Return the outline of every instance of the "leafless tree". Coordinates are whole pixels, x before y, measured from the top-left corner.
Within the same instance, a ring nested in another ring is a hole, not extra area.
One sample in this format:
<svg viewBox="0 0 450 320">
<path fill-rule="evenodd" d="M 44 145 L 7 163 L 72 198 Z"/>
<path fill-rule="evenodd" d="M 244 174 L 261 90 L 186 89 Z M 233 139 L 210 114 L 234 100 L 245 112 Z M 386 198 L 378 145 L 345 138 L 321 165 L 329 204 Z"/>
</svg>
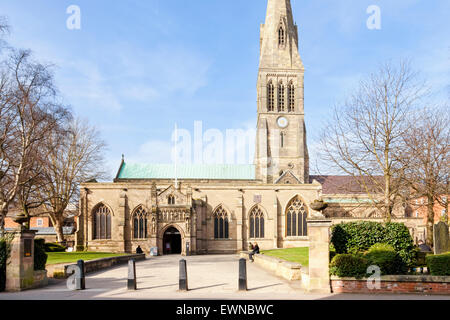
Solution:
<svg viewBox="0 0 450 320">
<path fill-rule="evenodd" d="M 427 241 L 429 245 L 433 245 L 433 228 L 435 220 L 435 215 L 434 208 L 436 203 L 440 203 L 445 208 L 448 215 L 448 189 L 450 169 L 450 135 L 449 124 L 450 118 L 447 106 L 439 108 L 427 108 L 411 114 L 409 118 L 408 130 L 404 132 L 403 137 L 405 148 L 398 156 L 404 164 L 405 170 L 405 178 L 412 191 L 412 198 L 425 198 L 424 204 L 427 209 Z"/>
<path fill-rule="evenodd" d="M 30 51 L 12 50 L 8 60 L 2 65 L 0 87 L 0 130 L 1 134 L 0 141 L 0 198 L 1 230 L 4 231 L 4 221 L 10 206 L 16 198 L 19 189 L 34 178 L 33 171 L 37 157 L 42 156 L 38 154 L 39 148 L 47 138 L 69 115 L 68 110 L 54 103 L 56 92 L 50 67 L 32 61 Z"/>
<path fill-rule="evenodd" d="M 389 222 L 392 216 L 395 203 L 402 198 L 402 188 L 403 165 L 395 156 L 404 149 L 404 142 L 402 136 L 407 126 L 404 120 L 426 91 L 407 62 L 402 62 L 397 66 L 389 62 L 380 67 L 378 71 L 360 82 L 359 87 L 344 105 L 335 107 L 333 117 L 323 131 L 321 138 L 321 152 L 322 160 L 329 164 L 331 168 L 341 173 L 354 177 L 354 181 L 363 189 L 372 202 L 373 206 L 380 210 L 383 214 L 385 221 Z"/>
<path fill-rule="evenodd" d="M 96 179 L 102 179 L 106 174 L 102 170 L 106 145 L 101 139 L 97 130 L 86 122 L 78 119 L 71 121 L 64 135 L 54 135 L 49 138 L 54 139 L 59 139 L 58 143 L 54 144 L 58 147 L 51 149 L 44 175 L 46 182 L 41 190 L 41 196 L 44 201 L 44 205 L 55 228 L 57 235 L 58 241 L 64 241 L 63 226 L 66 210 L 71 203 L 73 204 L 78 201 L 80 184 L 84 182 Z"/>
</svg>

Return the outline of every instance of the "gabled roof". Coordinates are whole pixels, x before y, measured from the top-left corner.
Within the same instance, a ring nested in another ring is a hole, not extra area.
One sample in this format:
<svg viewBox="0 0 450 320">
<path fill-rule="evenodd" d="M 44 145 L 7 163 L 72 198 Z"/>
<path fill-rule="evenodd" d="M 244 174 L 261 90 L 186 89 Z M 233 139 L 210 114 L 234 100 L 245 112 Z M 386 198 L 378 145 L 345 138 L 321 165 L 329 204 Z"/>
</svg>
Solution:
<svg viewBox="0 0 450 320">
<path fill-rule="evenodd" d="M 275 181 L 275 184 L 278 184 L 286 179 L 294 180 L 297 184 L 301 184 L 301 181 L 289 170 L 285 171 L 284 171 L 282 175 Z"/>
<path fill-rule="evenodd" d="M 117 175 L 116 180 L 140 180 L 163 179 L 175 179 L 175 177 L 181 180 L 199 179 L 208 180 L 255 180 L 255 165 L 216 165 L 200 164 L 178 165 L 175 171 L 175 164 L 149 164 L 127 163 L 123 161 Z"/>
</svg>

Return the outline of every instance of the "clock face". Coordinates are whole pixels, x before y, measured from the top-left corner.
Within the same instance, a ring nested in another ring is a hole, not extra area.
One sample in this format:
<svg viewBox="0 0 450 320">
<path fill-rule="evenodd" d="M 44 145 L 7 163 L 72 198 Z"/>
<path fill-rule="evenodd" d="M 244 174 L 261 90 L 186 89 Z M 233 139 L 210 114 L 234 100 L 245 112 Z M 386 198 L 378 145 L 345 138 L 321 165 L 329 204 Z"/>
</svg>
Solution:
<svg viewBox="0 0 450 320">
<path fill-rule="evenodd" d="M 286 128 L 288 125 L 288 120 L 284 117 L 280 117 L 279 119 L 278 117 L 277 123 L 280 128 Z"/>
</svg>

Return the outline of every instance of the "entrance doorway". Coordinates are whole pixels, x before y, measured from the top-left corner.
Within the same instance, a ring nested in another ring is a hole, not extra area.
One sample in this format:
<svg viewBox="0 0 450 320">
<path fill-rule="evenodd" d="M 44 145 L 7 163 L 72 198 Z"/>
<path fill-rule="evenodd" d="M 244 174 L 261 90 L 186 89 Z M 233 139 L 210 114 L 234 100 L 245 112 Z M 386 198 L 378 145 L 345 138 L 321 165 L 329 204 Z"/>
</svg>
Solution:
<svg viewBox="0 0 450 320">
<path fill-rule="evenodd" d="M 182 241 L 181 234 L 176 228 L 172 227 L 169 227 L 165 232 L 163 238 L 163 253 L 164 255 L 171 254 L 181 254 L 182 250 Z"/>
</svg>

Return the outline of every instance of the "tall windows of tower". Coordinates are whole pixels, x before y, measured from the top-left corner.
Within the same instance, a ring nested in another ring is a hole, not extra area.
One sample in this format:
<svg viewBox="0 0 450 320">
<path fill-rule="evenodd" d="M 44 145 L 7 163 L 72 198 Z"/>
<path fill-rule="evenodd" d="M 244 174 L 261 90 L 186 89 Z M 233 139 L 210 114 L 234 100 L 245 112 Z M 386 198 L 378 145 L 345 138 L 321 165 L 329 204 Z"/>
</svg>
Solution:
<svg viewBox="0 0 450 320">
<path fill-rule="evenodd" d="M 278 112 L 282 112 L 285 111 L 285 87 L 283 83 L 281 81 L 278 86 Z"/>
<path fill-rule="evenodd" d="M 273 81 L 269 81 L 267 88 L 268 91 L 267 100 L 268 98 L 267 105 L 268 112 L 273 112 L 274 110 L 274 86 L 272 82 Z"/>
<path fill-rule="evenodd" d="M 288 112 L 294 112 L 295 110 L 295 87 L 292 81 L 291 80 L 288 86 Z"/>
<path fill-rule="evenodd" d="M 278 40 L 279 46 L 284 46 L 285 42 L 285 31 L 283 27 L 284 26 L 280 26 L 278 32 Z"/>
</svg>

